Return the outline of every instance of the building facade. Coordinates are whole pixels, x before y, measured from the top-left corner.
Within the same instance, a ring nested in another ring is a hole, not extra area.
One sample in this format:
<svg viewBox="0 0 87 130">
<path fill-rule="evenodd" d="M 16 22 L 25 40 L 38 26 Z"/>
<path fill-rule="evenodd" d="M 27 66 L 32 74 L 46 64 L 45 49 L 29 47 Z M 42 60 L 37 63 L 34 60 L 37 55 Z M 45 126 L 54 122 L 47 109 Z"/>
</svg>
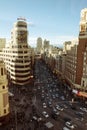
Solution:
<svg viewBox="0 0 87 130">
<path fill-rule="evenodd" d="M 30 54 L 29 50 L 30 50 L 28 46 L 28 36 L 27 23 L 25 19 L 19 18 L 16 23 L 15 22 L 12 30 L 11 33 L 11 42 L 8 47 L 4 48 L 2 53 L 2 57 L 5 63 L 8 78 L 13 84 L 24 85 L 28 83 L 29 83 L 29 79 L 31 78 L 31 63 Z"/>
<path fill-rule="evenodd" d="M 45 52 L 48 50 L 49 50 L 49 45 L 50 45 L 48 40 L 45 39 L 43 44 L 43 48 Z"/>
<path fill-rule="evenodd" d="M 77 56 L 77 46 L 75 43 L 71 48 L 70 50 L 67 50 L 66 59 L 65 72 L 65 76 L 68 82 L 70 82 L 70 83 L 72 86 L 73 88 L 75 83 L 76 77 L 76 70 Z"/>
<path fill-rule="evenodd" d="M 86 48 L 86 52 L 85 50 L 84 54 L 83 67 L 83 72 L 81 82 L 82 89 L 85 90 L 83 91 L 87 90 L 87 46 Z"/>
<path fill-rule="evenodd" d="M 7 80 L 5 67 L 3 62 L 0 58 L 0 124 L 2 124 L 6 122 L 9 118 L 9 106 L 8 93 L 8 81 Z"/>
<path fill-rule="evenodd" d="M 87 41 L 87 9 L 85 8 L 86 9 L 82 9 L 81 13 L 80 26 L 79 39 L 79 43 L 77 49 L 77 58 L 76 73 L 76 84 L 80 84 L 79 85 L 81 84 L 81 80 L 83 73 L 83 67 L 84 53 L 86 51 Z"/>
<path fill-rule="evenodd" d="M 37 40 L 37 54 L 41 54 L 42 48 L 42 38 L 39 37 Z"/>
<path fill-rule="evenodd" d="M 0 52 L 2 52 L 2 49 L 5 48 L 6 40 L 5 38 L 0 38 Z"/>
</svg>

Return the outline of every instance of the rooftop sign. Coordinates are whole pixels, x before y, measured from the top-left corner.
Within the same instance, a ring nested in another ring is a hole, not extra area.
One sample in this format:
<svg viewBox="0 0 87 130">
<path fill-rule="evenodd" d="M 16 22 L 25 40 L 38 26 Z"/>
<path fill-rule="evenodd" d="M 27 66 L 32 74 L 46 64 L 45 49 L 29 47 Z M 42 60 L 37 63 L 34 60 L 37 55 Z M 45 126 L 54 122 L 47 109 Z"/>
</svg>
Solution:
<svg viewBox="0 0 87 130">
<path fill-rule="evenodd" d="M 27 20 L 23 17 L 19 17 L 19 18 L 16 19 L 18 20 L 25 21 Z"/>
</svg>

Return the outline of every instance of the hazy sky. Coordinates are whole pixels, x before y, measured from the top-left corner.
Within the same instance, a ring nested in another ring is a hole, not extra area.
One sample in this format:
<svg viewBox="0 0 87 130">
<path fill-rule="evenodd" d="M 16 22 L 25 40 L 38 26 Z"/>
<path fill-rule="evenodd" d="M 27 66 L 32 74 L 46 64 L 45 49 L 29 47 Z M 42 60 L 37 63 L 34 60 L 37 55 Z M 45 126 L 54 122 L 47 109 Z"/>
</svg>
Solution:
<svg viewBox="0 0 87 130">
<path fill-rule="evenodd" d="M 46 39 L 50 41 L 50 44 L 53 44 L 59 46 L 60 44 L 61 46 L 64 41 L 73 39 L 74 37 L 78 37 L 79 31 L 79 27 L 80 15 L 81 9 L 86 8 L 87 6 L 87 0 L 0 0 L 0 37 L 6 37 L 4 38 L 10 39 L 11 35 L 11 30 L 13 27 L 14 22 L 16 22 L 17 18 L 21 16 L 22 17 L 24 17 L 28 20 L 26 21 L 32 24 L 28 25 L 29 37 L 29 44 L 32 45 L 36 45 L 36 40 L 38 37 L 42 37 L 43 40 Z"/>
</svg>

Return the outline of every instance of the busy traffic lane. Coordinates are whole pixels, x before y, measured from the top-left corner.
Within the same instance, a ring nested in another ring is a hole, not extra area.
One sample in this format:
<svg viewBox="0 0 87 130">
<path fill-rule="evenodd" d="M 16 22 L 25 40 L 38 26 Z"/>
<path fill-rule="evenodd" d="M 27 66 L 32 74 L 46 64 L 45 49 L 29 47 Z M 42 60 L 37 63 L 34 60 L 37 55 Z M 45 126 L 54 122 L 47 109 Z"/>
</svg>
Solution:
<svg viewBox="0 0 87 130">
<path fill-rule="evenodd" d="M 57 78 L 52 75 L 52 74 L 41 61 L 37 63 L 37 70 L 35 74 L 36 76 L 35 82 L 34 86 L 36 90 L 36 105 L 38 109 L 37 110 L 39 109 L 39 111 L 42 117 L 42 114 L 41 114 L 44 109 L 48 112 L 49 116 L 49 119 L 46 119 L 46 121 L 48 120 L 52 122 L 53 123 L 55 127 L 53 128 L 56 130 L 57 127 L 60 129 L 58 130 L 62 130 L 63 126 L 65 126 L 65 120 L 64 120 L 66 117 L 70 119 L 74 125 L 76 127 L 73 129 L 77 130 L 79 130 L 77 129 L 82 130 L 83 127 L 84 129 L 85 130 L 86 130 L 86 126 L 84 124 L 83 118 L 79 119 L 75 113 L 76 111 L 76 110 L 71 108 L 73 108 L 74 101 L 73 104 L 72 103 L 72 101 L 71 100 L 67 98 L 67 100 L 65 97 L 63 91 L 60 90 L 60 87 L 61 85 Z M 60 112 L 60 117 L 59 115 L 58 121 L 54 120 L 51 115 L 52 115 L 52 111 L 53 107 L 55 107 L 56 104 L 62 104 L 60 105 L 67 104 L 65 105 L 69 108 L 62 108 L 65 110 L 61 111 L 57 110 Z M 50 108 L 49 109 L 48 102 L 49 101 L 53 102 L 52 103 L 52 107 Z M 78 107 L 79 103 L 77 102 L 75 102 L 75 106 L 76 106 L 78 112 L 79 108 Z M 47 103 L 46 104 L 46 108 L 43 108 L 43 102 Z M 60 126 L 61 123 L 61 128 L 56 125 L 60 124 L 58 125 Z M 56 93 L 59 96 L 57 97 L 56 98 Z M 62 98 L 60 97 L 64 97 L 65 98 Z M 71 106 L 71 103 L 73 105 Z"/>
</svg>

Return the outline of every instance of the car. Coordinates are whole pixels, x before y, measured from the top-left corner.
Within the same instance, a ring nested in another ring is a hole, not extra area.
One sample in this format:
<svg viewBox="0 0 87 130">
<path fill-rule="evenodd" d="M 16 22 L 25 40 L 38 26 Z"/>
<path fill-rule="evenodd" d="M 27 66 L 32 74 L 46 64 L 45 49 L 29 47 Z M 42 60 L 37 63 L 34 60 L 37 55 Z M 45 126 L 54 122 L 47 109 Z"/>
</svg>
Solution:
<svg viewBox="0 0 87 130">
<path fill-rule="evenodd" d="M 63 96 L 59 97 L 63 100 L 65 100 L 65 97 Z"/>
<path fill-rule="evenodd" d="M 57 105 L 56 104 L 56 109 L 60 111 L 63 111 L 63 108 L 61 106 Z"/>
<path fill-rule="evenodd" d="M 70 122 L 68 120 L 65 124 L 68 128 L 73 129 L 74 129 L 74 125 Z"/>
<path fill-rule="evenodd" d="M 33 120 L 37 120 L 37 117 L 35 116 L 32 117 Z"/>
<path fill-rule="evenodd" d="M 38 122 L 42 121 L 42 118 L 40 116 L 37 120 Z"/>
<path fill-rule="evenodd" d="M 41 101 L 45 100 L 45 97 L 43 95 L 41 98 Z"/>
<path fill-rule="evenodd" d="M 52 98 L 55 99 L 55 95 L 52 95 Z"/>
<path fill-rule="evenodd" d="M 84 115 L 84 113 L 80 112 L 75 112 L 76 115 L 80 117 L 83 117 Z"/>
<path fill-rule="evenodd" d="M 36 115 L 35 114 L 32 118 L 32 120 L 34 120 L 38 122 L 42 121 L 42 118 L 40 116 Z"/>
<path fill-rule="evenodd" d="M 60 96 L 57 94 L 55 94 L 56 98 L 58 98 Z"/>
<path fill-rule="evenodd" d="M 57 112 L 57 110 L 54 106 L 52 109 L 53 112 Z"/>
<path fill-rule="evenodd" d="M 47 112 L 45 111 L 42 112 L 42 113 L 45 118 L 48 118 L 49 116 Z"/>
<path fill-rule="evenodd" d="M 43 103 L 43 108 L 47 108 L 46 103 Z"/>
<path fill-rule="evenodd" d="M 55 111 L 56 110 L 52 111 L 52 114 L 51 115 L 53 119 L 57 120 L 60 114 L 57 110 Z"/>
<path fill-rule="evenodd" d="M 57 112 L 57 109 L 54 108 L 52 111 L 53 114 L 58 115 L 60 114 L 58 110 Z"/>
<path fill-rule="evenodd" d="M 84 111 L 82 112 L 87 112 L 87 108 L 83 107 L 80 108 L 80 110 Z"/>
<path fill-rule="evenodd" d="M 49 101 L 48 104 L 49 107 L 52 107 L 52 102 Z"/>
<path fill-rule="evenodd" d="M 68 107 L 66 104 L 63 104 L 64 109 L 65 108 L 69 108 Z"/>
</svg>

